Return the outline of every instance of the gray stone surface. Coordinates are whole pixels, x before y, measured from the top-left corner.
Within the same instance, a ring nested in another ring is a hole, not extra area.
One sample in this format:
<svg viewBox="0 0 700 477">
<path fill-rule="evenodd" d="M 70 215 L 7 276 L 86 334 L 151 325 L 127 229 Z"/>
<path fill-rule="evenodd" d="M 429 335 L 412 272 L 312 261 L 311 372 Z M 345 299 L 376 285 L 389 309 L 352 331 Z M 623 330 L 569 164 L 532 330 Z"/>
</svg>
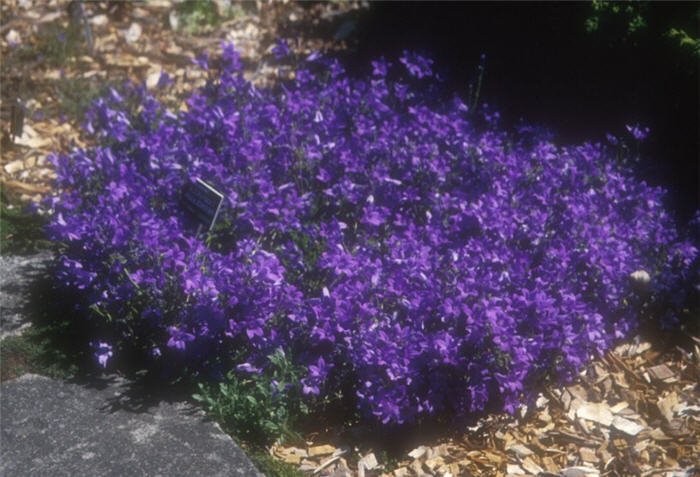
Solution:
<svg viewBox="0 0 700 477">
<path fill-rule="evenodd" d="M 164 399 L 154 395 L 153 389 L 145 390 L 134 382 L 115 377 L 96 378 L 81 384 L 56 380 L 34 375 L 25 375 L 17 379 L 0 384 L 0 477 L 51 476 L 260 476 L 245 454 L 216 424 L 206 420 L 202 412 L 182 401 Z M 30 290 L 38 280 L 45 278 L 52 259 L 51 251 L 29 256 L 6 255 L 0 257 L 0 338 L 20 334 L 30 325 Z"/>
<path fill-rule="evenodd" d="M 88 385 L 58 381 L 35 375 L 25 375 L 17 379 L 3 383 L 0 387 L 0 475 L 4 477 L 41 476 L 261 476 L 239 447 L 213 423 L 205 420 L 199 410 L 186 404 L 160 401 L 146 402 L 128 398 L 130 382 L 116 378 L 94 382 Z"/>
<path fill-rule="evenodd" d="M 29 324 L 25 311 L 28 304 L 28 290 L 31 283 L 45 273 L 52 258 L 52 252 L 44 252 L 29 256 L 9 255 L 0 255 L 0 339 L 21 333 Z"/>
</svg>

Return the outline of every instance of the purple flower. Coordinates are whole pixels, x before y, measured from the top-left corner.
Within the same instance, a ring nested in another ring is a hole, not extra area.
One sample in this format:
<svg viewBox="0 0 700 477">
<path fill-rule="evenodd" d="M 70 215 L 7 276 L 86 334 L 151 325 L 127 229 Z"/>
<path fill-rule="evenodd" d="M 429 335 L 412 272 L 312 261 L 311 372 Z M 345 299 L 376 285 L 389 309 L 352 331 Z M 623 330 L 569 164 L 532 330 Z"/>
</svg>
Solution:
<svg viewBox="0 0 700 477">
<path fill-rule="evenodd" d="M 108 360 L 113 356 L 112 346 L 105 342 L 98 342 L 95 348 L 96 348 L 95 352 L 95 356 L 98 360 L 99 364 L 104 368 L 106 368 Z"/>
<path fill-rule="evenodd" d="M 192 59 L 192 63 L 198 65 L 201 69 L 206 70 L 210 69 L 209 68 L 209 55 L 206 53 L 201 54 L 201 55 L 194 59 Z"/>
<path fill-rule="evenodd" d="M 236 368 L 238 371 L 242 371 L 248 373 L 256 374 L 260 374 L 262 370 L 246 362 L 238 365 L 237 364 Z"/>
<path fill-rule="evenodd" d="M 229 43 L 222 43 L 222 69 L 229 73 L 239 72 L 242 68 L 242 64 L 240 60 L 240 52 L 235 49 L 233 44 Z M 209 66 L 205 64 L 202 68 L 206 70 Z"/>
<path fill-rule="evenodd" d="M 388 71 L 392 64 L 382 57 L 376 61 L 372 61 L 371 64 L 373 68 L 373 75 L 383 77 L 387 75 Z"/>
<path fill-rule="evenodd" d="M 173 84 L 174 82 L 168 73 L 164 71 L 162 71 L 159 77 L 158 83 L 157 84 L 157 88 L 165 88 Z"/>
<path fill-rule="evenodd" d="M 500 126 L 498 112 L 485 107 L 471 112 L 462 99 L 446 94 L 432 72 L 432 61 L 406 51 L 399 60 L 409 74 L 395 82 L 387 59 L 376 60 L 368 77 L 350 77 L 339 62 L 314 53 L 297 67 L 294 78 L 274 88 L 255 88 L 241 73 L 239 53 L 230 45 L 223 45 L 220 61 L 212 61 L 207 83 L 187 98 L 187 111 L 173 111 L 137 83 L 109 90 L 88 109 L 85 127 L 96 145 L 50 158 L 56 171 L 56 194 L 42 203 L 50 218 L 47 234 L 63 245 L 55 280 L 76 295 L 92 328 L 112 338 L 95 346 L 97 361 L 105 367 L 115 348 L 135 346 L 172 373 L 221 374 L 220 364 L 231 361 L 238 371 L 272 376 L 274 366 L 262 366 L 277 349 L 295 350 L 287 355 L 293 367 L 307 371 L 301 380 L 302 393 L 329 400 L 349 386 L 359 414 L 390 426 L 438 414 L 464 417 L 498 405 L 511 412 L 530 398 L 545 377 L 561 384 L 573 379 L 594 353 L 603 353 L 634 330 L 644 309 L 658 309 L 663 326 L 679 326 L 695 296 L 699 262 L 697 240 L 684 234 L 664 207 L 664 191 L 640 181 L 617 155 L 628 153 L 599 143 L 558 147 L 551 133 L 525 125 L 512 132 Z M 182 204 L 188 176 L 210 182 L 225 198 L 213 232 L 194 234 Z M 636 270 L 646 270 L 651 280 L 642 290 L 628 279 Z M 649 131 L 637 125 L 627 129 L 639 141 Z"/>
<path fill-rule="evenodd" d="M 609 143 L 614 146 L 617 146 L 620 142 L 618 138 L 608 133 L 607 135 L 606 133 L 606 138 Z"/>
<path fill-rule="evenodd" d="M 291 51 L 287 41 L 283 39 L 278 39 L 276 44 L 273 48 L 272 51 L 276 59 L 280 60 L 290 55 Z"/>
<path fill-rule="evenodd" d="M 641 141 L 645 139 L 648 135 L 651 130 L 647 127 L 641 127 L 638 123 L 633 125 L 625 125 L 626 130 L 631 133 L 636 140 Z"/>
<path fill-rule="evenodd" d="M 418 78 L 431 77 L 433 74 L 432 67 L 433 61 L 430 59 L 405 50 L 402 57 L 398 59 L 407 69 L 410 75 Z"/>
<path fill-rule="evenodd" d="M 169 327 L 168 330 L 170 337 L 167 343 L 167 346 L 173 348 L 183 351 L 186 349 L 186 343 L 193 341 L 195 337 L 193 334 L 183 331 L 175 327 Z"/>
<path fill-rule="evenodd" d="M 323 56 L 320 52 L 316 51 L 312 51 L 312 53 L 307 56 L 306 59 L 307 62 L 314 62 L 322 58 Z"/>
</svg>

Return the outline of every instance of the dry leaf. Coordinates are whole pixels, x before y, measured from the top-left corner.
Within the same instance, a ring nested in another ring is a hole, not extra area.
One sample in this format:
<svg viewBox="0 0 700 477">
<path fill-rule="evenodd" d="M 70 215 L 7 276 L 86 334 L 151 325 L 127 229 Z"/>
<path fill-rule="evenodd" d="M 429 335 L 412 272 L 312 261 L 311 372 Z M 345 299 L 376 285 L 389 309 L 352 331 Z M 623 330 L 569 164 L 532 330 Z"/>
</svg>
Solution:
<svg viewBox="0 0 700 477">
<path fill-rule="evenodd" d="M 409 451 L 408 456 L 414 459 L 418 459 L 422 457 L 425 453 L 426 455 L 427 448 L 423 446 L 421 446 L 414 449 L 410 452 Z"/>
<path fill-rule="evenodd" d="M 146 87 L 149 89 L 154 89 L 158 84 L 160 80 L 162 73 L 159 69 L 148 74 L 146 81 Z"/>
<path fill-rule="evenodd" d="M 527 473 L 526 472 L 523 468 L 518 465 L 512 464 L 508 464 L 507 467 L 507 471 L 506 469 L 507 474 L 518 475 L 524 475 Z"/>
<path fill-rule="evenodd" d="M 8 190 L 15 193 L 42 194 L 49 192 L 49 188 L 45 186 L 28 184 L 18 181 L 11 181 L 13 180 L 3 182 L 3 189 Z"/>
<path fill-rule="evenodd" d="M 579 450 L 579 454 L 581 458 L 584 462 L 591 463 L 596 463 L 600 460 L 596 455 L 595 451 L 593 449 L 586 447 L 580 447 Z"/>
<path fill-rule="evenodd" d="M 58 11 L 54 11 L 37 18 L 36 21 L 37 24 L 49 23 L 53 22 L 57 20 L 61 17 L 62 13 L 62 12 Z"/>
<path fill-rule="evenodd" d="M 622 401 L 617 404 L 611 407 L 610 410 L 613 414 L 616 414 L 625 409 L 629 407 L 628 403 L 624 401 Z"/>
<path fill-rule="evenodd" d="M 23 132 L 21 136 L 15 138 L 14 142 L 15 144 L 31 148 L 40 148 L 51 144 L 51 140 L 47 138 L 41 137 L 29 124 L 25 124 L 23 128 Z"/>
<path fill-rule="evenodd" d="M 551 472 L 555 472 L 557 471 L 559 467 L 555 464 L 553 459 L 548 456 L 546 456 L 542 458 L 542 463 L 547 471 Z"/>
<path fill-rule="evenodd" d="M 21 40 L 21 36 L 20 35 L 16 30 L 12 29 L 11 28 L 5 37 L 5 39 L 8 44 L 20 44 Z"/>
<path fill-rule="evenodd" d="M 665 441 L 672 440 L 672 438 L 666 435 L 661 429 L 657 428 L 655 428 L 650 432 L 649 436 L 653 439 L 657 441 Z"/>
<path fill-rule="evenodd" d="M 595 477 L 600 475 L 599 471 L 593 468 L 584 466 L 579 466 L 575 467 L 571 467 L 563 469 L 559 473 L 564 477 Z"/>
<path fill-rule="evenodd" d="M 530 457 L 526 457 L 521 463 L 522 467 L 528 472 L 532 474 L 537 474 L 543 471 L 544 469 L 535 463 L 533 459 Z"/>
<path fill-rule="evenodd" d="M 524 458 L 533 454 L 533 452 L 528 447 L 524 445 L 519 443 L 515 443 L 506 448 L 506 452 L 512 452 L 520 458 Z"/>
<path fill-rule="evenodd" d="M 141 37 L 142 29 L 139 23 L 134 22 L 130 25 L 129 29 L 125 33 L 125 41 L 128 43 L 135 43 Z"/>
<path fill-rule="evenodd" d="M 282 460 L 287 463 L 294 464 L 300 464 L 301 462 L 301 456 L 292 454 L 288 454 L 283 456 L 282 455 Z"/>
<path fill-rule="evenodd" d="M 421 476 L 426 474 L 423 470 L 422 464 L 419 460 L 414 460 L 410 465 L 409 467 L 413 472 L 416 475 Z"/>
<path fill-rule="evenodd" d="M 367 470 L 371 470 L 375 468 L 378 464 L 378 463 L 374 454 L 375 453 L 369 453 L 360 459 L 360 460 L 358 464 L 364 465 L 362 466 Z"/>
<path fill-rule="evenodd" d="M 318 446 L 310 447 L 308 450 L 308 455 L 311 457 L 332 454 L 336 449 L 335 447 L 328 445 L 320 445 Z"/>
<path fill-rule="evenodd" d="M 90 24 L 94 27 L 100 27 L 106 25 L 108 22 L 108 18 L 107 16 L 103 14 L 93 16 L 90 20 Z"/>
<path fill-rule="evenodd" d="M 661 413 L 669 423 L 673 420 L 674 414 L 674 408 L 679 405 L 678 397 L 675 391 L 668 394 L 657 402 L 657 407 Z"/>
<path fill-rule="evenodd" d="M 663 382 L 670 383 L 678 381 L 678 378 L 672 370 L 665 364 L 658 365 L 648 368 L 648 371 L 652 377 Z"/>
<path fill-rule="evenodd" d="M 337 457 L 332 457 L 321 464 L 312 472 L 315 474 L 319 472 L 327 467 L 336 461 L 340 459 L 340 457 L 336 456 Z"/>
<path fill-rule="evenodd" d="M 602 403 L 587 403 L 578 408 L 576 413 L 577 417 L 593 421 L 605 426 L 610 426 L 611 422 L 612 424 L 613 416 L 607 404 Z"/>
<path fill-rule="evenodd" d="M 13 161 L 9 163 L 4 166 L 5 171 L 9 174 L 14 174 L 24 169 L 24 163 L 22 160 L 18 159 Z"/>
<path fill-rule="evenodd" d="M 424 465 L 427 467 L 432 471 L 441 466 L 444 465 L 444 461 L 442 457 L 438 456 L 433 458 L 425 460 Z"/>
<path fill-rule="evenodd" d="M 616 415 L 612 421 L 612 427 L 626 434 L 634 437 L 635 436 L 646 428 L 632 421 L 623 418 Z"/>
</svg>

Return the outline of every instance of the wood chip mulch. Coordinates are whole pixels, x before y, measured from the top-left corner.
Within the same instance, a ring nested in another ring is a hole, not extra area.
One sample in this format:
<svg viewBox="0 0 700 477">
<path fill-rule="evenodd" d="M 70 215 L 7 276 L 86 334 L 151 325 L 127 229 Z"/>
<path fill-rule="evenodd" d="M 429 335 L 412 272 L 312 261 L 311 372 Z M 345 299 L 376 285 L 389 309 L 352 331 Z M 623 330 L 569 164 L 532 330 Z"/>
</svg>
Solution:
<svg viewBox="0 0 700 477">
<path fill-rule="evenodd" d="M 693 337 L 690 351 L 678 346 L 662 351 L 638 337 L 592 362 L 574 383 L 564 388 L 546 387 L 533 407 L 521 409 L 518 416 L 494 415 L 482 419 L 461 436 L 424 443 L 388 463 L 377 460 L 382 450 L 353 446 L 342 446 L 337 439 L 309 440 L 306 446 L 275 445 L 269 450 L 273 455 L 296 466 L 309 475 L 342 477 L 347 476 L 526 476 L 554 477 L 637 476 L 689 477 L 700 474 L 700 390 L 697 385 L 700 374 L 700 339 Z"/>
<path fill-rule="evenodd" d="M 156 98 L 175 108 L 186 109 L 185 95 L 205 83 L 205 73 L 193 65 L 191 60 L 204 52 L 217 56 L 222 42 L 232 42 L 241 53 L 246 77 L 257 86 L 267 86 L 279 80 L 280 71 L 275 65 L 272 49 L 278 38 L 287 38 L 294 52 L 302 57 L 314 51 L 340 51 L 347 47 L 356 31 L 352 29 L 360 12 L 367 10 L 367 4 L 358 2 L 303 3 L 293 2 L 235 2 L 220 0 L 213 2 L 222 17 L 218 23 L 204 26 L 195 32 L 182 30 L 186 19 L 177 9 L 178 2 L 166 0 L 150 0 L 146 2 L 82 2 L 85 15 L 76 19 L 73 2 L 66 0 L 9 0 L 0 4 L 0 152 L 0 178 L 3 194 L 22 203 L 38 202 L 51 190 L 55 172 L 46 157 L 53 152 L 65 152 L 77 147 L 90 146 L 91 138 L 83 132 L 81 116 L 91 97 L 106 86 L 123 84 L 126 80 L 145 84 Z M 162 92 L 157 86 L 162 73 L 167 73 L 175 83 Z M 77 26 L 78 38 L 71 43 L 64 39 L 66 51 L 57 43 Z M 83 20 L 89 24 L 92 47 L 90 52 L 83 31 Z M 333 34 L 343 32 L 342 38 Z"/>
</svg>

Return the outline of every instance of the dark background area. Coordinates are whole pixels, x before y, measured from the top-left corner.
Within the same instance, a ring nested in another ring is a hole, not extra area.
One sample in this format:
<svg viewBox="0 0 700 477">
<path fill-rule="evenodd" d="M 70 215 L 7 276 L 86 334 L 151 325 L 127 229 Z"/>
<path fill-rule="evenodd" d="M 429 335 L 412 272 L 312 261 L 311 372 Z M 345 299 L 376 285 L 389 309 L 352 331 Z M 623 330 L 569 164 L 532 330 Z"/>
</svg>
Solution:
<svg viewBox="0 0 700 477">
<path fill-rule="evenodd" d="M 359 20 L 356 51 L 349 56 L 366 69 L 368 63 L 382 54 L 395 59 L 404 48 L 422 51 L 434 58 L 437 67 L 446 68 L 449 87 L 466 96 L 469 83 L 475 80 L 481 53 L 486 55 L 486 66 L 480 98 L 500 111 L 507 125 L 524 123 L 544 126 L 555 134 L 556 141 L 561 144 L 604 141 L 606 132 L 631 139 L 623 126 L 638 123 L 651 128 L 651 133 L 642 146 L 643 161 L 638 166 L 638 175 L 652 183 L 669 189 L 668 204 L 684 222 L 698 209 L 698 57 L 692 48 L 680 46 L 678 39 L 668 37 L 669 28 L 682 28 L 694 38 L 698 38 L 698 3 L 648 2 L 642 11 L 647 25 L 632 34 L 628 34 L 626 18 L 618 15 L 603 16 L 597 31 L 587 33 L 585 23 L 594 11 L 590 2 L 568 3 L 427 3 L 380 2 L 371 4 L 369 12 Z"/>
</svg>

